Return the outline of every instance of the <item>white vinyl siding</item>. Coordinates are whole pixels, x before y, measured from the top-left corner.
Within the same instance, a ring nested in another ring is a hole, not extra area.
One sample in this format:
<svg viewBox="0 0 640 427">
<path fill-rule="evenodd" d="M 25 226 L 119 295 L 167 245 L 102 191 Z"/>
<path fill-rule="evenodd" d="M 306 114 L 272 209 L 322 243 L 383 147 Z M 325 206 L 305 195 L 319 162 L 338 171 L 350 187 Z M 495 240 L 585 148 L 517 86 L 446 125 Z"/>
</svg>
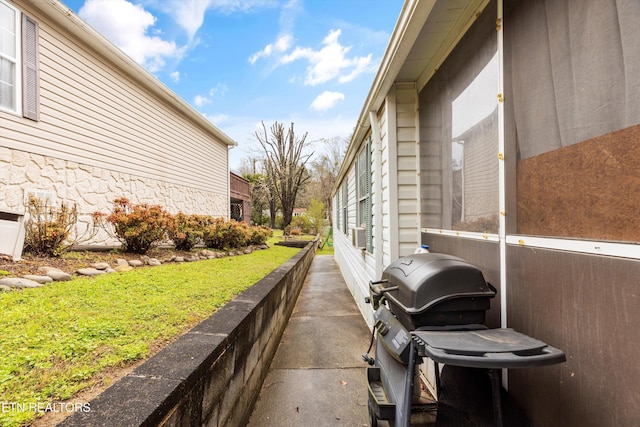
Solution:
<svg viewBox="0 0 640 427">
<path fill-rule="evenodd" d="M 381 140 L 380 167 L 380 173 L 374 170 L 372 174 L 374 178 L 373 202 L 374 222 L 373 234 L 374 242 L 380 242 L 382 254 L 378 259 L 382 264 L 379 268 L 383 267 L 390 264 L 391 250 L 390 251 L 392 237 L 391 233 L 390 188 L 390 167 L 389 154 L 390 150 L 389 145 L 389 121 L 388 119 L 389 109 L 386 103 L 378 115 L 380 139 Z M 379 186 L 374 182 L 379 176 L 381 181 Z M 379 189 L 381 191 L 380 198 L 374 193 Z M 378 222 L 375 217 L 378 213 L 382 216 Z M 380 201 L 380 208 L 375 206 L 376 201 Z M 377 162 L 374 161 L 374 169 Z"/>
<path fill-rule="evenodd" d="M 418 143 L 417 126 L 417 93 L 414 83 L 398 83 L 396 87 L 395 96 L 396 94 L 397 160 L 398 186 L 397 190 L 398 208 L 398 222 L 399 256 L 405 256 L 414 252 L 419 243 L 420 228 L 419 219 L 419 206 L 418 195 L 419 175 L 417 169 Z"/>
<path fill-rule="evenodd" d="M 125 173 L 145 178 L 227 195 L 228 180 L 227 145 L 214 139 L 210 133 L 191 119 L 188 112 L 179 111 L 154 94 L 152 86 L 162 85 L 151 76 L 147 82 L 135 80 L 101 55 L 65 35 L 64 31 L 48 24 L 45 19 L 36 17 L 40 24 L 40 120 L 37 127 L 16 118 L 7 117 L 12 123 L 3 120 L 3 143 L 11 148 Z"/>
</svg>

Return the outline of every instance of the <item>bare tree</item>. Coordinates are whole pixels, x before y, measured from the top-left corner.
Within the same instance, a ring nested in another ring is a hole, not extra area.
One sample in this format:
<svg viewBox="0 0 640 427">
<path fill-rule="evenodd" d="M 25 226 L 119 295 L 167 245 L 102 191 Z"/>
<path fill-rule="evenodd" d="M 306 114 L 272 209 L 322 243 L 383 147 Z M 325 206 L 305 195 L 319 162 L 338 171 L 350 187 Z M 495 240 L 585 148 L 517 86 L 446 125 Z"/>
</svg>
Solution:
<svg viewBox="0 0 640 427">
<path fill-rule="evenodd" d="M 313 193 L 312 197 L 314 197 L 323 203 L 327 211 L 327 216 L 331 223 L 331 218 L 332 200 L 331 193 L 336 180 L 339 169 L 344 157 L 349 140 L 338 137 L 321 140 L 326 146 L 325 152 L 315 159 L 312 164 L 314 172 L 313 187 Z"/>
<path fill-rule="evenodd" d="M 312 154 L 305 154 L 304 150 L 308 145 L 306 141 L 308 133 L 304 133 L 300 138 L 296 137 L 293 122 L 286 131 L 284 125 L 276 121 L 271 127 L 269 134 L 263 121 L 262 130 L 256 131 L 255 136 L 265 153 L 264 165 L 267 182 L 273 196 L 277 198 L 281 206 L 283 217 L 283 228 L 290 224 L 298 193 L 303 186 L 309 181 L 310 177 L 306 170 L 306 165 Z"/>
<path fill-rule="evenodd" d="M 258 156 L 254 154 L 250 154 L 242 158 L 240 166 L 238 169 L 239 174 L 244 177 L 246 175 L 255 175 L 261 173 L 261 165 L 263 161 L 262 157 Z"/>
</svg>

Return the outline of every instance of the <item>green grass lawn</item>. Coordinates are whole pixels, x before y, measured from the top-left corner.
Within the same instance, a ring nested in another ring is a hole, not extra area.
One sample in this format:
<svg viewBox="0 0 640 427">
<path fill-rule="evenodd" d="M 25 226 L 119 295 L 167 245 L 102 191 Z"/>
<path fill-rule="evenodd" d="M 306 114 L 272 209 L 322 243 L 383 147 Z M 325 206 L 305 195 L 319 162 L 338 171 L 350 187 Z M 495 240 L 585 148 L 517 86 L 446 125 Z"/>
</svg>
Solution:
<svg viewBox="0 0 640 427">
<path fill-rule="evenodd" d="M 99 382 L 102 373 L 114 367 L 123 367 L 148 357 L 151 348 L 156 348 L 185 332 L 297 253 L 298 249 L 274 246 L 267 250 L 256 251 L 247 255 L 180 264 L 170 264 L 89 278 L 81 278 L 66 282 L 60 282 L 40 288 L 0 293 L 0 320 L 2 327 L 0 338 L 0 403 L 43 404 L 70 399 L 77 393 Z M 19 426 L 35 418 L 34 411 L 0 410 L 0 426 Z"/>
</svg>

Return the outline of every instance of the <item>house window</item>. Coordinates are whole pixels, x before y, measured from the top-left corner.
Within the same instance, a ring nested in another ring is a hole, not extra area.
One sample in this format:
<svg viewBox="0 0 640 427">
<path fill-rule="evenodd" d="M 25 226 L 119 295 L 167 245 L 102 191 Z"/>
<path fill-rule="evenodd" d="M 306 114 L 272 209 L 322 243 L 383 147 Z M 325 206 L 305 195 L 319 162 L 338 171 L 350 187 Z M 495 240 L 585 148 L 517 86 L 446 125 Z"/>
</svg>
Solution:
<svg viewBox="0 0 640 427">
<path fill-rule="evenodd" d="M 368 140 L 358 156 L 356 166 L 356 189 L 358 205 L 357 206 L 357 226 L 366 229 L 366 248 L 368 252 L 372 252 L 372 238 L 371 185 L 371 147 L 370 140 Z"/>
<path fill-rule="evenodd" d="M 19 12 L 15 9 L 3 2 L 0 2 L 0 106 L 4 109 L 17 112 L 19 100 L 18 96 L 19 80 L 18 70 L 19 56 L 20 55 L 18 34 L 19 28 Z"/>
<path fill-rule="evenodd" d="M 342 211 L 341 213 L 342 217 L 342 232 L 347 235 L 348 229 L 348 190 L 347 181 L 345 178 L 345 182 L 342 186 L 342 205 L 341 203 Z"/>
<path fill-rule="evenodd" d="M 341 228 L 341 218 L 340 216 L 341 208 L 339 204 L 340 202 L 339 193 L 334 194 L 333 203 L 333 219 L 335 227 L 340 230 Z"/>
<path fill-rule="evenodd" d="M 5 2 L 0 0 L 0 108 L 17 114 L 22 113 L 24 117 L 35 120 L 39 120 L 39 106 L 38 44 L 38 24 L 33 20 Z"/>
</svg>

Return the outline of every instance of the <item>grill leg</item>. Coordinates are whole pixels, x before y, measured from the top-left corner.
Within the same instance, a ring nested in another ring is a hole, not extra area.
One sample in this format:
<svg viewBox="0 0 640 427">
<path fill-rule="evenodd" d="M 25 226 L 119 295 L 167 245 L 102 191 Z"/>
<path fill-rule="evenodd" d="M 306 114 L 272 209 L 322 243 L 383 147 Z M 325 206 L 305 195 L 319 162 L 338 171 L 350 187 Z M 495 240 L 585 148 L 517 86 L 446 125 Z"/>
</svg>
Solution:
<svg viewBox="0 0 640 427">
<path fill-rule="evenodd" d="M 441 387 L 439 363 L 433 360 L 435 373 L 436 389 L 436 399 L 438 399 L 440 395 Z"/>
<path fill-rule="evenodd" d="M 503 427 L 503 420 L 501 398 L 501 375 L 500 370 L 496 369 L 489 369 L 488 373 L 490 377 L 492 390 L 492 396 L 494 417 L 495 421 L 497 427 Z"/>
<path fill-rule="evenodd" d="M 400 424 L 400 427 L 409 427 L 410 425 L 412 404 L 412 396 L 414 385 L 414 376 L 416 357 L 416 352 L 415 347 L 411 339 L 409 343 L 410 347 L 409 361 L 407 370 L 407 381 L 405 384 L 404 405 L 403 412 L 404 418 Z"/>
</svg>

